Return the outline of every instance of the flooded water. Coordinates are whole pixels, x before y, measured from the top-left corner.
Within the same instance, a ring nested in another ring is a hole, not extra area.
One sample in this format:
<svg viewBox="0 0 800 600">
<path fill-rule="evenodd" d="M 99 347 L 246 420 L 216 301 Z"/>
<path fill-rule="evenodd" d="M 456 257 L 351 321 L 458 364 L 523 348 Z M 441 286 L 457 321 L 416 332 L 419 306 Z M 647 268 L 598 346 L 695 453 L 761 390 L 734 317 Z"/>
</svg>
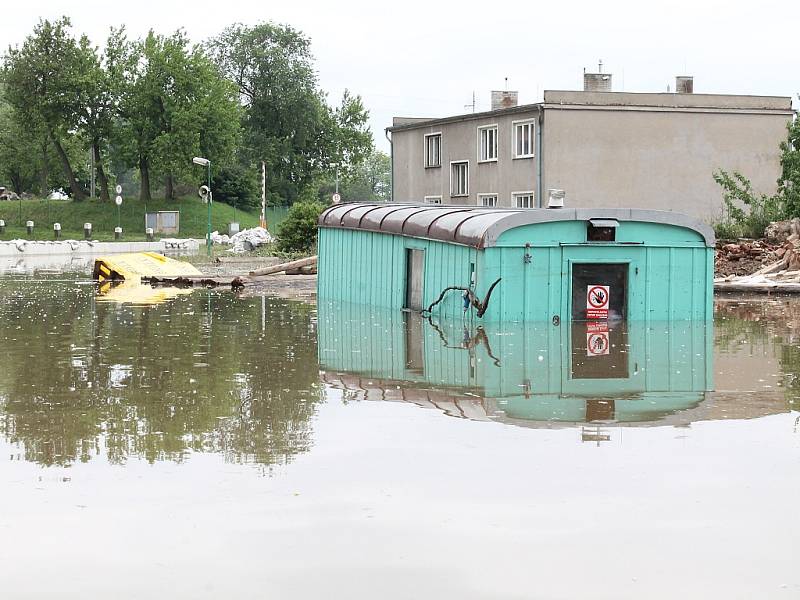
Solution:
<svg viewBox="0 0 800 600">
<path fill-rule="evenodd" d="M 128 302 L 96 295 L 81 266 L 77 275 L 17 268 L 0 277 L 0 592 L 2 598 L 460 598 L 798 598 L 800 542 L 800 301 L 764 298 L 717 301 L 715 325 L 700 323 L 558 327 L 429 322 L 405 315 L 204 290 Z"/>
</svg>

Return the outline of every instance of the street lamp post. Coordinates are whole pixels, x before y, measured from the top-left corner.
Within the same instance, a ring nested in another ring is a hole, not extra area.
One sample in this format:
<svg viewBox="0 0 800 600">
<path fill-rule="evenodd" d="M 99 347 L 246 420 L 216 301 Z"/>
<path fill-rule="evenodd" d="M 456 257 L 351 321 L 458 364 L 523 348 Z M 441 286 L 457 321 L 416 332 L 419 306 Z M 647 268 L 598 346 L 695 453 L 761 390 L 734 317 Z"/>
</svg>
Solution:
<svg viewBox="0 0 800 600">
<path fill-rule="evenodd" d="M 211 160 L 201 157 L 194 157 L 192 160 L 193 163 L 200 166 L 205 166 L 207 169 L 207 183 L 209 192 L 208 193 L 207 204 L 208 208 L 207 211 L 207 234 L 206 238 L 207 252 L 207 256 L 211 257 L 211 205 L 212 201 L 211 184 Z"/>
</svg>

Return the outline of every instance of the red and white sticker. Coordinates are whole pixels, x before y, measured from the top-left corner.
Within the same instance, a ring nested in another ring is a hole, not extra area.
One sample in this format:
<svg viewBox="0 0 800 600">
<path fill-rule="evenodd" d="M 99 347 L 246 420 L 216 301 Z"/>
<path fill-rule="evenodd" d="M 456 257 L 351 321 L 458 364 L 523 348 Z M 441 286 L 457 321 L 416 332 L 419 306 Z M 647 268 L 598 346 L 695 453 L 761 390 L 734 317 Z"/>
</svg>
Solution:
<svg viewBox="0 0 800 600">
<path fill-rule="evenodd" d="M 607 331 L 591 332 L 587 330 L 587 357 L 609 355 L 610 353 L 610 348 L 609 335 Z"/>
<path fill-rule="evenodd" d="M 610 286 L 598 285 L 588 285 L 587 290 L 586 319 L 607 319 L 609 306 L 610 294 Z"/>
</svg>

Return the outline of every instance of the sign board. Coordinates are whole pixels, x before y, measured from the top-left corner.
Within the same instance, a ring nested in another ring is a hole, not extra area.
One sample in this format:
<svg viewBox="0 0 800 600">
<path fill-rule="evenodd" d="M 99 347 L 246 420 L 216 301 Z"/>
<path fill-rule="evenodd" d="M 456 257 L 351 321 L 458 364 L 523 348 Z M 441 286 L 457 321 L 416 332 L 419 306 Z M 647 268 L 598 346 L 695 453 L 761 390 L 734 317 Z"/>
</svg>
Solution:
<svg viewBox="0 0 800 600">
<path fill-rule="evenodd" d="M 122 186 L 118 184 L 117 186 L 116 184 L 115 190 L 117 195 L 121 195 L 122 193 Z"/>
<path fill-rule="evenodd" d="M 332 202 L 335 204 L 337 204 L 341 202 L 341 197 L 339 193 L 334 193 L 332 196 Z"/>
<path fill-rule="evenodd" d="M 121 206 L 123 200 L 121 196 L 117 195 L 115 199 L 115 202 L 117 206 Z"/>
<path fill-rule="evenodd" d="M 586 314 L 586 319 L 607 319 L 610 299 L 610 286 L 598 285 L 587 285 L 587 291 Z"/>
<path fill-rule="evenodd" d="M 586 333 L 586 349 L 588 357 L 597 356 L 609 355 L 610 351 L 610 345 L 608 327 L 606 323 L 588 323 Z"/>
</svg>

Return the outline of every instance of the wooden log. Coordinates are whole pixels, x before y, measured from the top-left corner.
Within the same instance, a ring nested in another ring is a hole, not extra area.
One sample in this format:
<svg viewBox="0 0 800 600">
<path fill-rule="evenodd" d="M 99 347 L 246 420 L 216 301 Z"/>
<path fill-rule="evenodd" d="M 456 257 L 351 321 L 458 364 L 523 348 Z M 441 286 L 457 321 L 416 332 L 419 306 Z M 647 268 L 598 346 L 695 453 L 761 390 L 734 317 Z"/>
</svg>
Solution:
<svg viewBox="0 0 800 600">
<path fill-rule="evenodd" d="M 256 278 L 283 272 L 287 270 L 295 269 L 317 263 L 317 255 L 314 256 L 268 267 L 252 271 L 249 274 L 251 278 Z"/>
<path fill-rule="evenodd" d="M 743 292 L 764 293 L 800 293 L 800 283 L 747 283 L 725 282 L 714 283 L 714 292 L 735 292 L 739 293 Z"/>
</svg>

